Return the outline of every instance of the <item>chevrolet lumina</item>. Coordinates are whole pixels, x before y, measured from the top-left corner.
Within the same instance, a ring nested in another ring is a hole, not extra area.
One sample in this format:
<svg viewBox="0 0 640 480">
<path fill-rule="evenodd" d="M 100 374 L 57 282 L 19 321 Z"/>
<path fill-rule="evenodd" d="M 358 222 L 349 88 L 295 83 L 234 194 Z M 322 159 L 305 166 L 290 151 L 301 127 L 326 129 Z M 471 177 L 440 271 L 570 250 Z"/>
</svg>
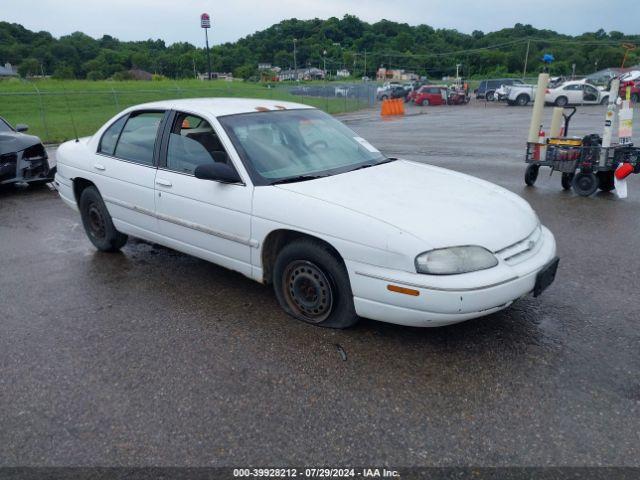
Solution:
<svg viewBox="0 0 640 480">
<path fill-rule="evenodd" d="M 88 238 L 99 251 L 113 252 L 123 247 L 131 235 L 213 262 L 265 284 L 272 284 L 279 304 L 289 315 L 311 324 L 339 328 L 351 326 L 361 317 L 410 326 L 440 326 L 490 314 L 533 292 L 536 297 L 553 281 L 558 262 L 554 237 L 523 198 L 486 181 L 423 163 L 386 157 L 366 140 L 329 115 L 308 106 L 276 101 L 244 99 L 186 99 L 152 103 L 131 107 L 107 122 L 94 136 L 64 143 L 58 150 L 57 188 L 63 201 L 79 212 Z"/>
</svg>

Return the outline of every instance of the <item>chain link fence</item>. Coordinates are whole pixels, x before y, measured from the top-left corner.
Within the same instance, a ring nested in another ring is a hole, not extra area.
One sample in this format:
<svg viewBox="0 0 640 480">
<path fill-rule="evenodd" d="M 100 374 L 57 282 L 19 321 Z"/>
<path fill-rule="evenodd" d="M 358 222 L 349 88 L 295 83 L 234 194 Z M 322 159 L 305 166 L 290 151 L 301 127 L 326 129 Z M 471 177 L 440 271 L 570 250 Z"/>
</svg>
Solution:
<svg viewBox="0 0 640 480">
<path fill-rule="evenodd" d="M 110 118 L 129 106 L 161 100 L 206 97 L 260 98 L 295 102 L 313 106 L 334 114 L 350 112 L 374 106 L 377 85 L 364 83 L 341 83 L 327 82 L 291 84 L 254 84 L 243 82 L 216 81 L 212 82 L 186 81 L 147 83 L 117 82 L 43 81 L 0 84 L 0 115 L 12 124 L 23 123 L 30 125 L 30 133 L 40 136 L 45 143 L 58 143 L 79 136 L 91 135 Z"/>
</svg>

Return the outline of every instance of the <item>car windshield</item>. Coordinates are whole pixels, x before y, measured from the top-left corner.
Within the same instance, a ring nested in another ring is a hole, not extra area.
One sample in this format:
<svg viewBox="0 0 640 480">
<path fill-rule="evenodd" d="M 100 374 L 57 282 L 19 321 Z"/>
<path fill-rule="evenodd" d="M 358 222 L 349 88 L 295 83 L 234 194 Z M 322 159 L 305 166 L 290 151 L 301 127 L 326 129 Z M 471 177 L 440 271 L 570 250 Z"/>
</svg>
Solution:
<svg viewBox="0 0 640 480">
<path fill-rule="evenodd" d="M 5 119 L 0 118 L 0 132 L 12 132 L 13 130 L 6 121 L 3 120 Z"/>
<path fill-rule="evenodd" d="M 260 112 L 219 117 L 220 122 L 227 132 L 250 172 L 255 183 L 259 185 L 278 183 L 285 181 L 299 181 L 346 172 L 358 168 L 375 165 L 387 161 L 377 149 L 350 129 L 326 113 L 313 109 L 301 109 Z"/>
</svg>

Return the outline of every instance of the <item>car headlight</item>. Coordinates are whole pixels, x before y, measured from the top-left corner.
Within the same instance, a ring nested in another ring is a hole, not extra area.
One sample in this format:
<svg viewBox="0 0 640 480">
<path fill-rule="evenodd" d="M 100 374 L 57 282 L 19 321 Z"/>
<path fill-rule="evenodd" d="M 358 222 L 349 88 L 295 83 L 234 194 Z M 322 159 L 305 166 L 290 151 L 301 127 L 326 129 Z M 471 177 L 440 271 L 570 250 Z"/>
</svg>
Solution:
<svg viewBox="0 0 640 480">
<path fill-rule="evenodd" d="M 437 275 L 448 275 L 466 273 L 491 268 L 498 264 L 498 260 L 491 252 L 484 248 L 479 246 L 461 246 L 433 250 L 423 253 L 416 257 L 415 264 L 418 273 Z"/>
</svg>

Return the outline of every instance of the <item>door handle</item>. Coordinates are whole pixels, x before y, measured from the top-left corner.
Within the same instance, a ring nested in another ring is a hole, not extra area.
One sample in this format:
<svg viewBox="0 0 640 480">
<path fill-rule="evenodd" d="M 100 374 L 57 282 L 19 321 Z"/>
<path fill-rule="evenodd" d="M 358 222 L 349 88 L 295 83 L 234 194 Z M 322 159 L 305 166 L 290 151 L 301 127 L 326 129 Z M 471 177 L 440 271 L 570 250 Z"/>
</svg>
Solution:
<svg viewBox="0 0 640 480">
<path fill-rule="evenodd" d="M 107 169 L 101 164 L 94 164 L 94 168 L 97 170 L 101 171 L 105 171 Z"/>
<path fill-rule="evenodd" d="M 167 187 L 171 187 L 172 185 L 172 183 L 170 181 L 162 179 L 156 179 L 156 184 L 162 186 Z"/>
</svg>

